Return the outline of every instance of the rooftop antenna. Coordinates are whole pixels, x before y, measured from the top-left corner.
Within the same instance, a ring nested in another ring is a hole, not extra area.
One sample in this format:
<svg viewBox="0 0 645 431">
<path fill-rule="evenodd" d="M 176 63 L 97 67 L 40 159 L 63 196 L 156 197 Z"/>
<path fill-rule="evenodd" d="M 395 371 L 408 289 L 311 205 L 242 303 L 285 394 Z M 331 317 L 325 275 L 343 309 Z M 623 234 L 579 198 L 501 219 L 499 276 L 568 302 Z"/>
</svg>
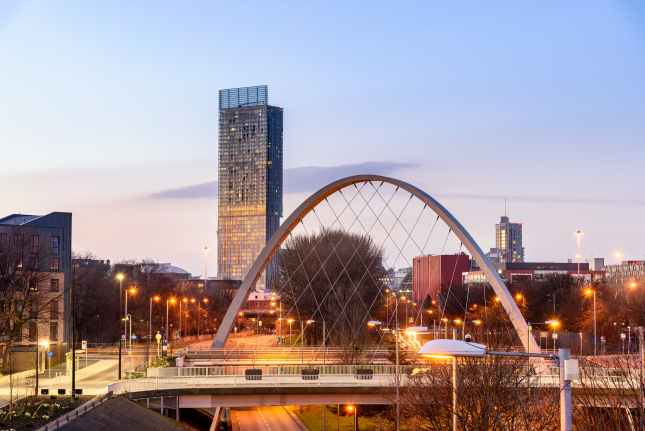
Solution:
<svg viewBox="0 0 645 431">
<path fill-rule="evenodd" d="M 507 198 L 504 198 L 504 216 L 507 217 Z"/>
</svg>

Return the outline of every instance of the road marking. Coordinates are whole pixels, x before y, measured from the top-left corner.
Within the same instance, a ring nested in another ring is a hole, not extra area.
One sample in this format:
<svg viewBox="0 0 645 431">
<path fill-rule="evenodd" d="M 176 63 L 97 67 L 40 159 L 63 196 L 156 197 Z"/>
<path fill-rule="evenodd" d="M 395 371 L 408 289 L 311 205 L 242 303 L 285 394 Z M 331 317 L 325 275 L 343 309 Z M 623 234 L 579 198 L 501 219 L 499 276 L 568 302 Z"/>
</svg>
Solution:
<svg viewBox="0 0 645 431">
<path fill-rule="evenodd" d="M 271 431 L 272 429 L 261 410 L 262 409 L 258 407 L 256 410 L 262 419 L 263 422 L 267 431 Z"/>
</svg>

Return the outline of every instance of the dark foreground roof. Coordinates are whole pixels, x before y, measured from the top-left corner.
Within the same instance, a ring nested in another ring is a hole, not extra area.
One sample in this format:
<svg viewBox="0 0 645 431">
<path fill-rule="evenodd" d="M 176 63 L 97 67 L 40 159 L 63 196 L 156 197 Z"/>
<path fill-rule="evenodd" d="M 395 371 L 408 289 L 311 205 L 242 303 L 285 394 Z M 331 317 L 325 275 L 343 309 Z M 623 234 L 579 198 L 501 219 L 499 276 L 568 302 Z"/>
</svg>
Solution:
<svg viewBox="0 0 645 431">
<path fill-rule="evenodd" d="M 67 431 L 81 431 L 92 430 L 96 431 L 107 430 L 111 431 L 126 430 L 156 431 L 175 430 L 186 430 L 186 427 L 182 427 L 173 420 L 169 418 L 162 416 L 158 413 L 141 406 L 123 397 L 118 397 L 109 400 L 62 427 L 60 429 Z"/>
</svg>

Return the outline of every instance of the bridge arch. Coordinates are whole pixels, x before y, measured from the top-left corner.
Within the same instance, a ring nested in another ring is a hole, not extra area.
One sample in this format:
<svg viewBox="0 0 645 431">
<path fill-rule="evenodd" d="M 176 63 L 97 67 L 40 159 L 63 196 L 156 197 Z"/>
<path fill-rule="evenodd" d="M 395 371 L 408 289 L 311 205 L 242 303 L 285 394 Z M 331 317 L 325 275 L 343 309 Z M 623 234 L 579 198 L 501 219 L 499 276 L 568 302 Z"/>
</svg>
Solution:
<svg viewBox="0 0 645 431">
<path fill-rule="evenodd" d="M 479 246 L 459 221 L 442 205 L 427 193 L 420 189 L 402 180 L 384 176 L 364 174 L 346 177 L 335 181 L 325 186 L 313 194 L 294 210 L 270 239 L 258 256 L 249 270 L 231 303 L 219 327 L 213 342 L 213 347 L 223 347 L 234 325 L 235 319 L 254 285 L 269 263 L 293 229 L 320 203 L 333 194 L 349 186 L 369 182 L 387 183 L 408 192 L 434 211 L 442 221 L 448 225 L 450 229 L 466 248 L 483 272 L 487 281 L 491 286 L 498 297 L 525 349 L 535 352 L 539 352 L 540 348 L 534 337 L 530 336 L 528 326 L 513 298 L 492 263 L 487 259 Z"/>
</svg>

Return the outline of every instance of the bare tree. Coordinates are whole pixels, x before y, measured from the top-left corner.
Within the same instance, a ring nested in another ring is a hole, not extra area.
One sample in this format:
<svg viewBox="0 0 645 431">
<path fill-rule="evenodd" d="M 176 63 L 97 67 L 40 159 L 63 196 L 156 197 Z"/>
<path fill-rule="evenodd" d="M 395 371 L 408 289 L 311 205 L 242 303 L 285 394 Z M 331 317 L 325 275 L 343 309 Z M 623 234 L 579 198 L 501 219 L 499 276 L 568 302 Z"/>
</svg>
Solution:
<svg viewBox="0 0 645 431">
<path fill-rule="evenodd" d="M 456 415 L 459 429 L 483 431 L 494 430 L 558 430 L 558 392 L 552 389 L 541 389 L 534 386 L 525 360 L 495 357 L 458 359 L 456 364 L 457 386 L 457 404 Z M 413 419 L 417 428 L 422 430 L 435 431 L 450 429 L 452 421 L 452 366 L 448 363 L 433 363 L 409 376 L 402 392 L 401 401 L 403 415 Z"/>
<path fill-rule="evenodd" d="M 37 345 L 39 336 L 38 329 L 41 320 L 58 320 L 59 306 L 63 291 L 51 292 L 47 285 L 54 276 L 49 270 L 49 256 L 42 252 L 37 235 L 33 234 L 31 230 L 18 227 L 11 230 L 11 236 L 3 234 L 4 240 L 0 242 L 0 343 L 2 343 L 2 371 L 13 375 L 15 363 L 12 353 L 14 345 L 28 341 Z M 14 380 L 10 377 L 10 405 L 13 404 Z"/>
<path fill-rule="evenodd" d="M 337 230 L 325 230 L 312 235 L 291 237 L 279 255 L 278 274 L 275 287 L 283 299 L 283 303 L 298 320 L 312 319 L 326 322 L 326 336 L 328 344 L 347 346 L 352 357 L 357 347 L 367 339 L 367 322 L 372 314 L 378 309 L 378 300 L 383 290 L 386 272 L 382 264 L 382 251 L 368 236 L 352 234 Z M 308 340 L 322 340 L 322 324 L 317 324 L 308 330 Z"/>
<path fill-rule="evenodd" d="M 599 359 L 581 359 L 580 378 L 574 391 L 574 420 L 577 430 L 587 431 L 603 429 L 620 430 L 638 429 L 639 414 L 639 391 L 643 390 L 638 360 L 635 356 L 616 356 Z"/>
<path fill-rule="evenodd" d="M 59 311 L 51 305 L 59 304 L 63 291 L 50 293 L 46 285 L 53 275 L 47 269 L 48 257 L 28 236 L 29 230 L 17 228 L 12 231 L 12 236 L 5 243 L 0 245 L 0 338 L 4 344 L 3 355 L 3 364 L 9 364 L 8 357 L 12 344 L 24 341 L 27 324 L 37 331 L 39 320 L 46 318 L 57 319 L 53 314 Z M 32 341 L 36 341 L 33 329 L 31 335 Z"/>
</svg>

